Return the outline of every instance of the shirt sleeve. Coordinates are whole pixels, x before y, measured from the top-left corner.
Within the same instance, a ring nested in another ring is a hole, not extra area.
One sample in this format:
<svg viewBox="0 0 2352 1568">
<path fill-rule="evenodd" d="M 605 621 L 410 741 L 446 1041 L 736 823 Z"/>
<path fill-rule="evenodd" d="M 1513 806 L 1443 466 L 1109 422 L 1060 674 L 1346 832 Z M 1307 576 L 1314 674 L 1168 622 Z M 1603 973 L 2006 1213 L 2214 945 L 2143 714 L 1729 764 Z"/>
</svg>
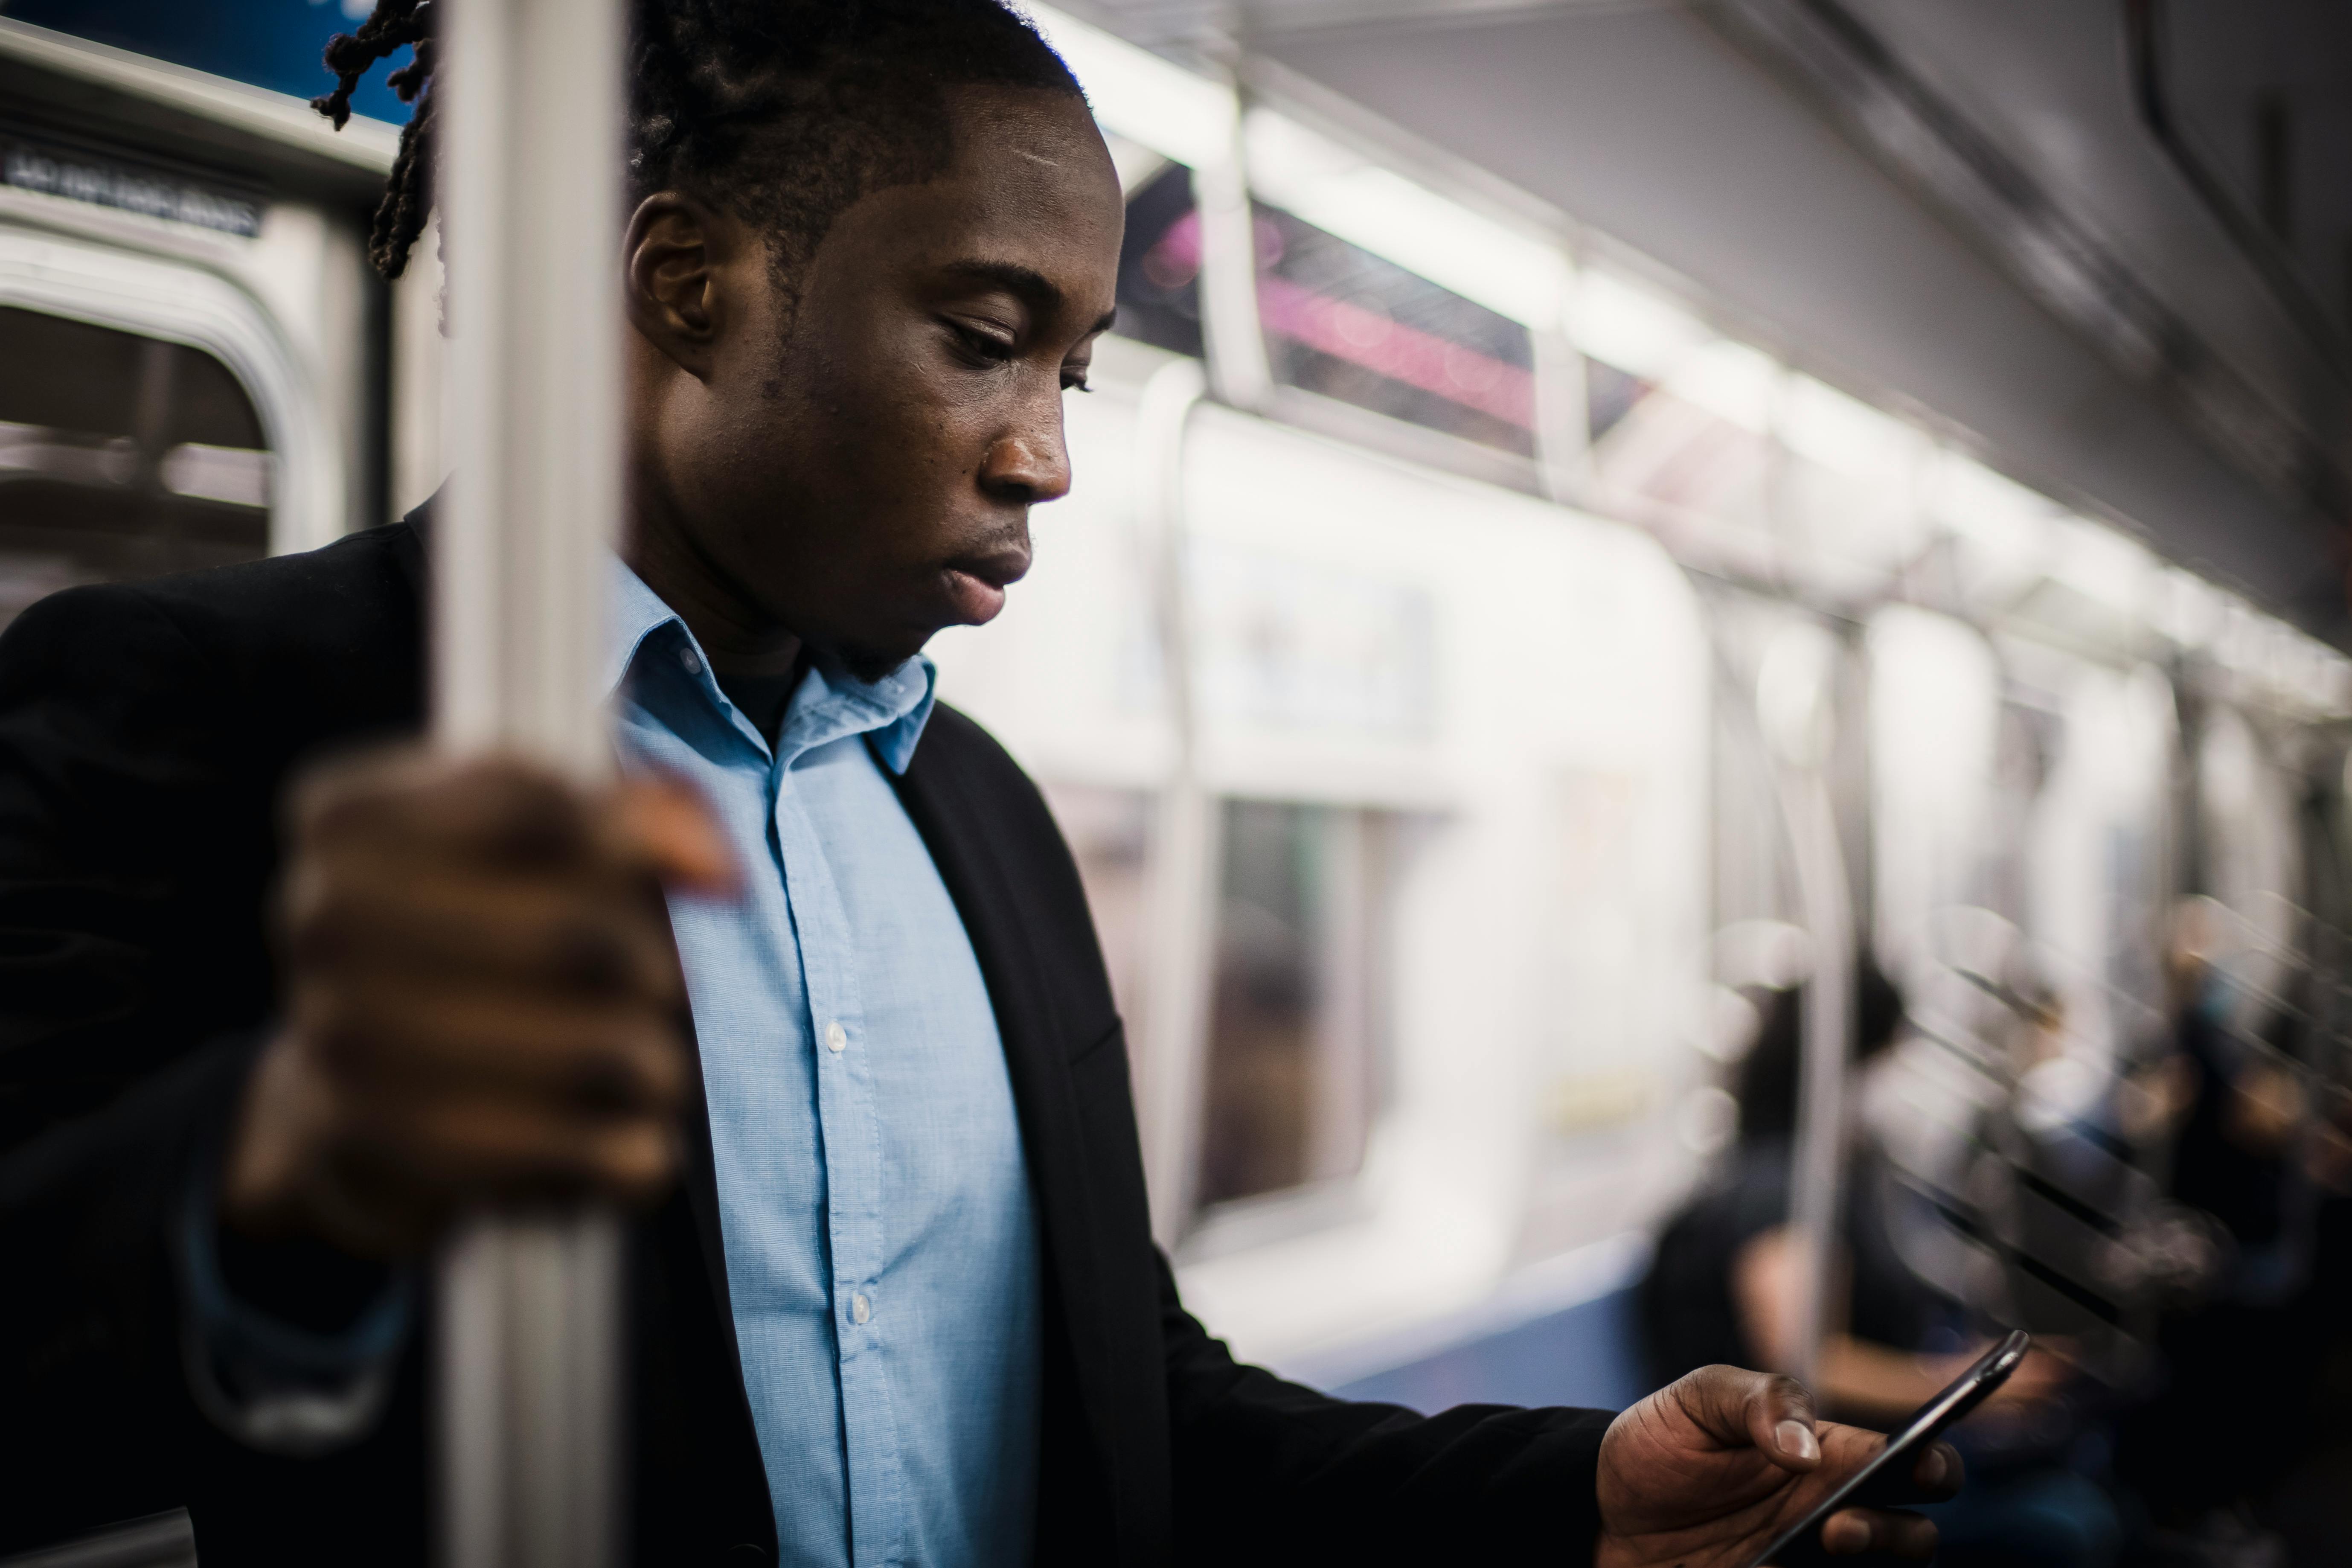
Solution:
<svg viewBox="0 0 2352 1568">
<path fill-rule="evenodd" d="M 415 1318 L 415 1271 L 389 1268 L 341 1327 L 322 1329 L 297 1323 L 241 1296 L 224 1268 L 216 1205 L 216 1161 L 201 1159 L 174 1236 L 177 1271 L 184 1302 L 185 1355 L 193 1396 L 209 1418 L 240 1441 L 267 1452 L 300 1457 L 332 1451 L 367 1436 L 382 1413 Z"/>
</svg>

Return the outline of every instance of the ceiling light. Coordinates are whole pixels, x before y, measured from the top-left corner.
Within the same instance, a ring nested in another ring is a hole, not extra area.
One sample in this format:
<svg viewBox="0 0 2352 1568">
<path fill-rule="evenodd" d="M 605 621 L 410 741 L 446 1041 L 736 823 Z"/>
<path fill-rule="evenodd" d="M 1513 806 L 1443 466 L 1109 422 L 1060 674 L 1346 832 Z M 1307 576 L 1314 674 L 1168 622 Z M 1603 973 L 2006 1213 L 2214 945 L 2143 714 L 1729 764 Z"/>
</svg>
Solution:
<svg viewBox="0 0 2352 1568">
<path fill-rule="evenodd" d="M 1926 437 L 1915 428 L 1808 375 L 1792 377 L 1780 412 L 1781 437 L 1792 451 L 1850 479 L 1898 484 L 1914 474 L 1927 453 Z"/>
<path fill-rule="evenodd" d="M 1653 290 L 1615 275 L 1588 267 L 1579 274 L 1570 331 L 1584 353 L 1636 376 L 1654 381 L 1663 380 L 1682 358 L 1717 336 L 1692 314 Z"/>
<path fill-rule="evenodd" d="M 1098 122 L 1106 129 L 1191 168 L 1217 164 L 1232 156 L 1237 104 L 1230 87 L 1202 77 L 1101 29 L 1045 5 L 1028 5 L 1024 11 L 1043 37 L 1059 53 L 1085 89 Z"/>
</svg>

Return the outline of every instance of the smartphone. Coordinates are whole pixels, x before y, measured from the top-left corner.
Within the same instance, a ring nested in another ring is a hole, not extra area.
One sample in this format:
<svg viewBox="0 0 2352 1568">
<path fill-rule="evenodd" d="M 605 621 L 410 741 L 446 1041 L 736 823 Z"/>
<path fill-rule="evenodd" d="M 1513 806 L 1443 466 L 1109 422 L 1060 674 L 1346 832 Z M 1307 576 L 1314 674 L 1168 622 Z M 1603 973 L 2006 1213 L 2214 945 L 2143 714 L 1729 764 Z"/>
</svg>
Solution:
<svg viewBox="0 0 2352 1568">
<path fill-rule="evenodd" d="M 1748 1568 L 1764 1568 L 1764 1564 L 1831 1561 L 1817 1544 L 1821 1524 L 1840 1509 L 1866 1501 L 1861 1495 L 1873 1480 L 1883 1476 L 1899 1487 L 1919 1453 L 1955 1423 L 1970 1414 L 2006 1382 L 2024 1360 L 2031 1344 L 2030 1335 L 2017 1330 L 1916 1411 L 1876 1455 L 1749 1563 Z"/>
</svg>

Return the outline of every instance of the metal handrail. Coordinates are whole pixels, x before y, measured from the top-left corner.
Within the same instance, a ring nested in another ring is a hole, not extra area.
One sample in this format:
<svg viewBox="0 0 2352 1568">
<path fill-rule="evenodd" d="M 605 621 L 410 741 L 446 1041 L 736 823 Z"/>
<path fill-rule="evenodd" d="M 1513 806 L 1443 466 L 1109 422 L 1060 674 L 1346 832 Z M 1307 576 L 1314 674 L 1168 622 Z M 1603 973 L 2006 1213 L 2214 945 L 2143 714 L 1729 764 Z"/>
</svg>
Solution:
<svg viewBox="0 0 2352 1568">
<path fill-rule="evenodd" d="M 616 264 L 621 225 L 622 16 L 615 0 L 460 0 L 449 19 L 446 62 L 435 85 L 446 114 L 445 220 L 449 272 L 453 475 L 434 548 L 434 734 L 445 749 L 520 752 L 586 780 L 610 772 L 613 758 L 599 690 L 607 554 L 616 532 L 622 495 L 621 308 Z M 604 1568 L 619 1560 L 622 1330 L 619 1221 L 607 1212 L 479 1215 L 464 1223 L 441 1258 L 438 1387 L 441 1559 L 447 1568 Z"/>
</svg>

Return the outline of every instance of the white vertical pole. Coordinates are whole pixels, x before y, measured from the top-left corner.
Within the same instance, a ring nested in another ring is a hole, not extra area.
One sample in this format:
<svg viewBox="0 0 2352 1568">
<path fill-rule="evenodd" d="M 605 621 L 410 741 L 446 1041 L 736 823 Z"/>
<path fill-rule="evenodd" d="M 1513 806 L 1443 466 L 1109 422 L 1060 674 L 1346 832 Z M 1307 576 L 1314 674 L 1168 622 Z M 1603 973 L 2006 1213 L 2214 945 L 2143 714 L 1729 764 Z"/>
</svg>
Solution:
<svg viewBox="0 0 2352 1568">
<path fill-rule="evenodd" d="M 1590 508 L 1595 505 L 1587 360 L 1576 337 L 1581 276 L 1579 268 L 1562 256 L 1556 288 L 1559 318 L 1549 326 L 1532 331 L 1536 416 L 1535 447 L 1538 478 L 1546 499 L 1559 504 Z"/>
<path fill-rule="evenodd" d="M 1221 850 L 1218 813 L 1201 779 L 1191 606 L 1187 585 L 1182 464 L 1186 433 L 1193 411 L 1209 390 L 1202 364 L 1180 358 L 1156 370 L 1142 390 L 1137 414 L 1134 448 L 1139 531 L 1152 582 L 1174 755 L 1153 819 L 1150 921 L 1153 954 L 1143 1001 L 1143 1138 L 1153 1234 L 1162 1247 L 1173 1249 L 1192 1206 Z"/>
<path fill-rule="evenodd" d="M 1834 738 L 1838 646 L 1823 628 L 1790 626 L 1767 648 L 1759 669 L 1756 699 L 1759 728 L 1774 754 L 1773 780 L 1787 833 L 1803 920 L 1811 939 L 1812 963 L 1801 1003 L 1799 1098 L 1791 1158 L 1790 1225 L 1795 1254 L 1790 1306 L 1792 1344 L 1785 1371 L 1809 1384 L 1817 1377 L 1822 1343 L 1834 1315 L 1830 1297 L 1841 1208 L 1847 1068 L 1851 1052 L 1853 914 L 1828 773 Z"/>
<path fill-rule="evenodd" d="M 1157 370 L 1143 389 L 1136 419 L 1136 476 L 1139 531 L 1149 555 L 1176 756 L 1154 811 L 1150 918 L 1154 956 L 1146 982 L 1141 1104 L 1148 1193 L 1155 1240 L 1172 1251 L 1192 1212 L 1196 1173 L 1222 854 L 1222 822 L 1217 802 L 1202 782 L 1181 469 L 1186 433 L 1193 409 L 1211 393 L 1234 407 L 1262 408 L 1272 395 L 1273 379 L 1258 311 L 1255 226 L 1245 171 L 1240 94 L 1236 89 L 1221 154 L 1194 168 L 1192 181 L 1202 248 L 1198 285 L 1206 363 L 1181 359 Z"/>
<path fill-rule="evenodd" d="M 1800 897 L 1813 951 L 1812 971 L 1804 989 L 1800 1020 L 1801 1047 L 1799 1100 L 1791 1159 L 1790 1222 L 1798 1250 L 1791 1317 L 1795 1349 L 1790 1373 L 1812 1387 L 1818 1376 L 1822 1344 L 1834 1316 L 1830 1298 L 1840 1226 L 1843 1169 L 1846 1079 L 1851 1058 L 1853 921 L 1831 791 L 1820 768 L 1784 767 L 1782 789 Z"/>
<path fill-rule="evenodd" d="M 622 158 L 619 11 L 613 0 L 453 0 L 443 163 L 451 313 L 452 504 L 436 543 L 436 724 L 440 740 L 457 747 L 515 746 L 585 773 L 609 767 L 610 750 L 596 689 L 605 596 L 604 557 L 616 531 L 621 487 L 619 230 Z"/>
<path fill-rule="evenodd" d="M 450 443 L 454 474 L 434 545 L 435 730 L 445 747 L 517 751 L 588 778 L 611 766 L 596 683 L 604 607 L 604 555 L 616 531 L 621 493 L 619 248 L 622 151 L 622 18 L 616 0 L 446 0 L 445 63 L 436 86 L 446 119 L 440 176 L 450 279 Z M 438 1407 L 444 1568 L 604 1568 L 618 1560 L 620 1323 L 617 1223 L 607 1214 L 481 1215 L 460 1226 L 441 1264 Z"/>
<path fill-rule="evenodd" d="M 1246 178 L 1242 122 L 1237 94 L 1235 116 L 1229 127 L 1224 155 L 1193 170 L 1193 190 L 1200 217 L 1202 255 L 1198 284 L 1208 372 L 1219 399 L 1243 408 L 1263 408 L 1275 385 L 1259 316 L 1255 219 Z"/>
</svg>

